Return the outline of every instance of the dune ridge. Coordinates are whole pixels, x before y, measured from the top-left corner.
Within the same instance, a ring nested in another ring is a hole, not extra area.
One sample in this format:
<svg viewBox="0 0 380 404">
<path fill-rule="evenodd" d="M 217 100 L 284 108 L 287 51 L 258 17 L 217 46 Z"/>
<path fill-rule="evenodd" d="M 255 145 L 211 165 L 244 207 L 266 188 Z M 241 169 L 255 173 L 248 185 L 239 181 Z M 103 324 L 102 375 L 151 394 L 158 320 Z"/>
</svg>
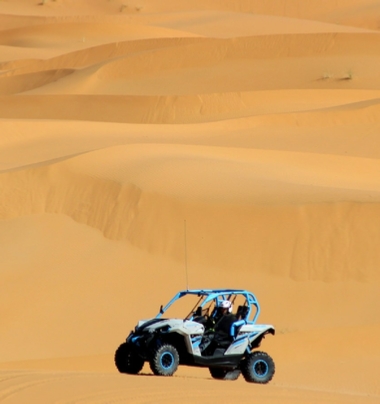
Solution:
<svg viewBox="0 0 380 404">
<path fill-rule="evenodd" d="M 350 248 L 361 240 L 366 247 L 376 235 L 378 226 L 380 189 L 376 180 L 371 180 L 379 169 L 377 160 L 359 161 L 355 158 L 294 154 L 284 157 L 280 152 L 270 153 L 262 151 L 254 153 L 236 150 L 234 158 L 231 149 L 222 148 L 218 153 L 212 148 L 182 148 L 155 145 L 155 154 L 149 145 L 143 147 L 127 146 L 93 152 L 56 164 L 3 174 L 3 192 L 0 212 L 3 220 L 19 216 L 48 213 L 63 214 L 99 230 L 108 238 L 115 240 L 125 240 L 143 250 L 181 261 L 183 256 L 181 237 L 183 217 L 201 228 L 194 232 L 205 235 L 205 228 L 213 228 L 221 220 L 238 229 L 238 233 L 231 232 L 224 237 L 218 237 L 203 253 L 198 255 L 199 265 L 224 266 L 229 258 L 219 250 L 240 252 L 241 256 L 250 256 L 250 250 L 265 235 L 267 242 L 278 237 L 279 228 L 266 226 L 271 217 L 276 217 L 284 232 L 280 238 L 290 241 L 282 251 L 285 258 L 273 263 L 270 258 L 278 247 L 269 244 L 256 266 L 262 270 L 269 267 L 273 273 L 288 274 L 295 279 L 329 280 L 340 279 L 378 279 L 375 262 L 379 259 L 375 249 L 369 254 L 374 261 L 364 265 L 358 265 L 365 251 Z M 236 177 L 226 170 L 243 164 L 247 167 L 240 168 Z M 284 161 L 280 170 L 271 168 L 274 161 Z M 171 171 L 171 165 L 176 161 L 180 176 Z M 362 175 L 356 171 L 359 164 L 368 180 L 363 182 Z M 301 268 L 304 261 L 309 262 L 309 275 Z M 325 256 L 321 259 L 318 246 L 326 246 Z M 317 176 L 313 167 L 324 165 L 325 174 L 321 169 Z M 322 228 L 310 237 L 310 229 Z M 239 206 L 239 212 L 232 212 L 233 205 Z M 158 172 L 165 181 L 156 181 Z M 191 171 L 193 179 L 184 180 Z M 202 210 L 204 215 L 201 221 L 197 218 Z M 167 184 L 177 183 L 175 190 Z M 252 167 L 248 161 L 256 161 Z M 200 244 L 195 250 L 203 250 Z M 145 167 L 149 160 L 150 170 Z M 287 227 L 293 221 L 294 227 Z M 335 171 L 335 178 L 330 175 Z"/>
<path fill-rule="evenodd" d="M 257 97 L 256 92 L 250 93 L 205 94 L 193 96 L 141 96 L 107 95 L 28 95 L 11 97 L 4 95 L 0 97 L 0 103 L 1 107 L 0 116 L 7 119 L 18 119 L 23 117 L 27 119 L 37 119 L 74 120 L 109 122 L 117 122 L 147 124 L 188 124 L 250 117 L 252 123 L 265 124 L 270 121 L 275 125 L 307 125 L 315 121 L 318 117 L 319 126 L 346 124 L 368 123 L 377 125 L 379 121 L 379 98 L 319 109 L 309 110 L 307 106 L 302 106 L 306 111 L 291 112 L 287 111 L 278 111 L 277 115 L 273 117 L 273 112 L 265 113 L 263 108 L 257 105 Z M 48 75 L 33 75 L 34 79 L 41 83 L 69 75 L 71 71 L 53 71 Z M 14 90 L 21 84 L 17 79 L 8 83 L 3 90 L 5 94 Z M 121 109 L 116 108 L 121 105 Z"/>
</svg>

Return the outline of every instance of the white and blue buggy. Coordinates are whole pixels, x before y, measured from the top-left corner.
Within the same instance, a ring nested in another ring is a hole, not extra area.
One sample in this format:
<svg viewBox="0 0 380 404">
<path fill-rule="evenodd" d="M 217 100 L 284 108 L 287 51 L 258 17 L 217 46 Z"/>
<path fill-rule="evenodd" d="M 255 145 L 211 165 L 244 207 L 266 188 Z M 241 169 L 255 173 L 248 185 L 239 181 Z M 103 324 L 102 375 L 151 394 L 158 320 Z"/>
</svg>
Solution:
<svg viewBox="0 0 380 404">
<path fill-rule="evenodd" d="M 265 384 L 271 380 L 275 371 L 275 365 L 273 360 L 267 353 L 256 350 L 260 345 L 264 337 L 268 334 L 274 335 L 275 331 L 272 325 L 255 324 L 260 312 L 260 307 L 256 298 L 252 293 L 245 290 L 225 289 L 180 290 L 166 306 L 161 306 L 159 313 L 152 319 L 139 321 L 124 343 L 120 345 L 115 354 L 115 364 L 120 373 L 136 374 L 141 371 L 145 362 L 149 362 L 151 369 L 155 375 L 170 376 L 174 374 L 179 365 L 205 367 L 209 368 L 211 376 L 216 379 L 235 380 L 242 374 L 246 381 Z M 234 319 L 231 325 L 228 341 L 220 345 L 213 343 L 213 338 L 218 326 L 221 314 L 220 305 L 221 301 L 229 301 L 234 309 L 232 313 Z M 189 313 L 186 317 L 181 316 L 184 310 Z"/>
</svg>

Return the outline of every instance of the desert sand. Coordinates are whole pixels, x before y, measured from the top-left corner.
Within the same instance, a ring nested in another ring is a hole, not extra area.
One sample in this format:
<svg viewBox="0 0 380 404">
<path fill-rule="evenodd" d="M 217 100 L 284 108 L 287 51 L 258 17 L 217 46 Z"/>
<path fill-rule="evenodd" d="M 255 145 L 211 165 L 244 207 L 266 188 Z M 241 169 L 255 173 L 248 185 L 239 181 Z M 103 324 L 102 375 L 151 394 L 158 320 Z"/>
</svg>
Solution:
<svg viewBox="0 0 380 404">
<path fill-rule="evenodd" d="M 0 0 L 0 402 L 8 404 L 37 403 L 255 403 L 380 403 L 380 33 L 380 4 L 379 0 Z M 113 363 L 113 353 L 139 319 L 155 316 L 159 307 L 187 285 L 191 288 L 245 288 L 255 293 L 262 307 L 259 322 L 275 325 L 277 335 L 266 338 L 262 346 L 276 361 L 276 377 L 267 385 L 212 380 L 207 369 L 181 367 L 172 378 L 154 377 L 147 364 L 139 376 L 119 375 Z M 184 222 L 186 226 L 186 255 L 184 245 Z"/>
</svg>

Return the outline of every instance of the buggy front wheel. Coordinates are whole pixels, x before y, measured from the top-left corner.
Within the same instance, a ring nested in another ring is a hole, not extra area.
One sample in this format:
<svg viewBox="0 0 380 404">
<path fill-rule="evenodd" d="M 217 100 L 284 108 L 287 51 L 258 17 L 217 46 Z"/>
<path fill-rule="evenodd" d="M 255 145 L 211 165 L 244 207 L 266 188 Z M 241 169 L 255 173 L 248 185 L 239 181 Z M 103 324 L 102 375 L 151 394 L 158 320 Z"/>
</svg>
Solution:
<svg viewBox="0 0 380 404">
<path fill-rule="evenodd" d="M 179 355 L 177 349 L 173 346 L 169 344 L 164 344 L 154 350 L 152 357 L 150 361 L 150 365 L 151 369 L 155 375 L 166 376 L 172 376 L 178 368 L 179 362 Z"/>
<path fill-rule="evenodd" d="M 142 370 L 144 364 L 144 360 L 138 355 L 128 343 L 122 343 L 118 348 L 115 353 L 114 360 L 116 366 L 120 373 L 137 374 Z"/>
</svg>

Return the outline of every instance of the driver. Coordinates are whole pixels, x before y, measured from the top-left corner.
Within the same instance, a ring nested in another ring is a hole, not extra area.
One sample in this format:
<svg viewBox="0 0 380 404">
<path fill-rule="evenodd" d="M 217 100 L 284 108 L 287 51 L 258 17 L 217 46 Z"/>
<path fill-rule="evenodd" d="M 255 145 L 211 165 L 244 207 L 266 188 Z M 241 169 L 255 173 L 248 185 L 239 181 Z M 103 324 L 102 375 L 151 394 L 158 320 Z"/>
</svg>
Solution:
<svg viewBox="0 0 380 404">
<path fill-rule="evenodd" d="M 233 307 L 232 303 L 228 300 L 222 300 L 219 305 L 221 318 L 218 321 L 215 326 L 215 332 L 213 340 L 216 345 L 223 347 L 229 346 L 232 341 L 231 334 L 230 336 L 231 325 L 238 320 L 232 312 Z"/>
<path fill-rule="evenodd" d="M 236 316 L 232 314 L 233 304 L 228 300 L 224 300 L 218 303 L 217 310 L 216 324 L 209 328 L 202 340 L 200 345 L 200 349 L 203 355 L 207 356 L 213 354 L 216 348 L 220 347 L 222 348 L 226 348 L 232 343 L 232 338 L 230 334 L 231 326 L 237 320 Z"/>
</svg>

